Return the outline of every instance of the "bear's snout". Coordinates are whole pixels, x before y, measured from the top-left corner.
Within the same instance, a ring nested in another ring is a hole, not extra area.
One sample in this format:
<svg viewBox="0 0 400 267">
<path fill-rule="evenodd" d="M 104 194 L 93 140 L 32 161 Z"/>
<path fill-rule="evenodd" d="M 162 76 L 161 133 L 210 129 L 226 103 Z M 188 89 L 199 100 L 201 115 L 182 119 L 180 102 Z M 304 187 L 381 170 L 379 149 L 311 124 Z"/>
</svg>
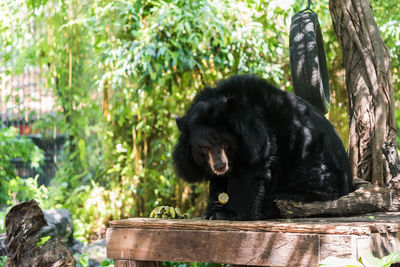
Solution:
<svg viewBox="0 0 400 267">
<path fill-rule="evenodd" d="M 214 165 L 214 169 L 217 171 L 223 171 L 226 167 L 226 162 L 219 162 L 215 164 Z"/>
<path fill-rule="evenodd" d="M 222 175 L 226 173 L 227 172 L 229 168 L 228 161 L 225 151 L 222 147 L 217 149 L 211 149 L 208 153 L 208 162 L 211 169 L 214 173 L 218 175 Z"/>
</svg>

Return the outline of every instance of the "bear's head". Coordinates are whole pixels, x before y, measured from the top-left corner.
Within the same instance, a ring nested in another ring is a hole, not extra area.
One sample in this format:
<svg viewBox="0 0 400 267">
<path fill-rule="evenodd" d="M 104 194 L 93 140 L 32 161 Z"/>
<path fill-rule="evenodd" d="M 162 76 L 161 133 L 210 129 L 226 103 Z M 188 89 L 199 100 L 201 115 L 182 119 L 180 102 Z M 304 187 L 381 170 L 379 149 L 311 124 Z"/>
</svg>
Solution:
<svg viewBox="0 0 400 267">
<path fill-rule="evenodd" d="M 218 125 L 223 117 L 221 114 L 221 110 L 226 102 L 225 99 L 208 102 L 199 102 L 183 117 L 176 117 L 176 122 L 181 134 L 186 136 L 190 147 L 190 154 L 196 164 L 204 169 L 210 170 L 217 175 L 224 175 L 229 169 L 231 165 L 231 161 L 234 157 L 237 150 L 238 144 L 237 138 L 224 129 L 220 129 Z"/>
</svg>

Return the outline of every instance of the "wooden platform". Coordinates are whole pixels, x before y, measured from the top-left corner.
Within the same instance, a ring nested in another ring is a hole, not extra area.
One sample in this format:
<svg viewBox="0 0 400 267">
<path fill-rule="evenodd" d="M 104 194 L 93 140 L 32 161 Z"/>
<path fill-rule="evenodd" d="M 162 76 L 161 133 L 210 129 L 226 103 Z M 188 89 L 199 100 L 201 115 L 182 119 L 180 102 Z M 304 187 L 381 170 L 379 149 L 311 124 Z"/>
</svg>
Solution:
<svg viewBox="0 0 400 267">
<path fill-rule="evenodd" d="M 157 266 L 162 261 L 201 262 L 225 263 L 243 265 L 284 266 L 317 266 L 320 261 L 330 256 L 352 259 L 357 259 L 361 256 L 372 253 L 376 256 L 381 257 L 395 251 L 400 251 L 400 212 L 370 214 L 358 217 L 322 218 L 313 218 L 303 219 L 237 222 L 231 221 L 175 220 L 144 218 L 134 218 L 110 222 L 110 226 L 107 230 L 107 257 L 115 260 L 115 266 L 127 266 L 150 265 Z"/>
</svg>

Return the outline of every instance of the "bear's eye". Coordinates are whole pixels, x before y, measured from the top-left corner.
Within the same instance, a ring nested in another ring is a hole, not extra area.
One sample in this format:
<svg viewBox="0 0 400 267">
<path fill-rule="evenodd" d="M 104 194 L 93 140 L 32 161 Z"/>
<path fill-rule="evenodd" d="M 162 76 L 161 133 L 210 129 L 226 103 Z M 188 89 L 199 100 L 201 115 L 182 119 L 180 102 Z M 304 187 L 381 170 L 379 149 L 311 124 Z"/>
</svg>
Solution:
<svg viewBox="0 0 400 267">
<path fill-rule="evenodd" d="M 204 154 L 207 154 L 209 150 L 207 147 L 202 147 L 201 150 Z"/>
<path fill-rule="evenodd" d="M 224 143 L 221 144 L 222 148 L 226 150 L 227 149 L 229 148 L 229 144 L 224 142 Z"/>
</svg>

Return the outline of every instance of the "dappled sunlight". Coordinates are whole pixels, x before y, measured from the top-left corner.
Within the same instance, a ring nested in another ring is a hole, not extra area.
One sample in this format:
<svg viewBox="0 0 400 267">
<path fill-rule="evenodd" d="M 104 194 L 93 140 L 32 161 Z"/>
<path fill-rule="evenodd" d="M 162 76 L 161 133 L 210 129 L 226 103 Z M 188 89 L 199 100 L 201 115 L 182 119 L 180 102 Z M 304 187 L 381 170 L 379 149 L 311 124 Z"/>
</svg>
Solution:
<svg viewBox="0 0 400 267">
<path fill-rule="evenodd" d="M 90 195 L 86 203 L 85 207 L 89 208 L 95 208 L 99 210 L 100 211 L 104 211 L 106 210 L 106 206 L 104 198 L 104 188 L 100 187 L 95 187 L 90 193 Z M 117 195 L 112 192 L 111 191 L 109 195 L 110 197 L 110 201 L 117 201 L 114 203 L 118 203 L 117 196 Z M 121 204 L 118 205 L 121 206 Z"/>
<path fill-rule="evenodd" d="M 290 220 L 245 221 L 241 222 L 196 220 L 172 220 L 135 218 L 127 220 L 112 222 L 107 234 L 107 245 L 108 257 L 114 259 L 136 260 L 156 262 L 164 261 L 220 263 L 240 265 L 285 266 L 316 266 L 324 259 L 330 257 L 338 257 L 344 259 L 358 259 L 372 254 L 381 257 L 400 249 L 400 245 L 397 231 L 400 221 L 399 212 L 395 213 L 378 213 L 371 215 L 353 217 L 325 218 L 306 218 Z"/>
<path fill-rule="evenodd" d="M 319 237 L 314 234 L 310 235 L 280 232 L 270 232 L 258 231 L 256 227 L 270 227 L 279 226 L 278 222 L 239 222 L 217 221 L 177 220 L 141 219 L 140 218 L 117 222 L 113 222 L 107 234 L 108 244 L 108 254 L 110 258 L 119 259 L 132 259 L 150 261 L 163 261 L 208 262 L 247 265 L 299 266 L 315 266 L 318 262 Z M 246 228 L 246 230 L 239 231 L 240 228 Z"/>
</svg>

